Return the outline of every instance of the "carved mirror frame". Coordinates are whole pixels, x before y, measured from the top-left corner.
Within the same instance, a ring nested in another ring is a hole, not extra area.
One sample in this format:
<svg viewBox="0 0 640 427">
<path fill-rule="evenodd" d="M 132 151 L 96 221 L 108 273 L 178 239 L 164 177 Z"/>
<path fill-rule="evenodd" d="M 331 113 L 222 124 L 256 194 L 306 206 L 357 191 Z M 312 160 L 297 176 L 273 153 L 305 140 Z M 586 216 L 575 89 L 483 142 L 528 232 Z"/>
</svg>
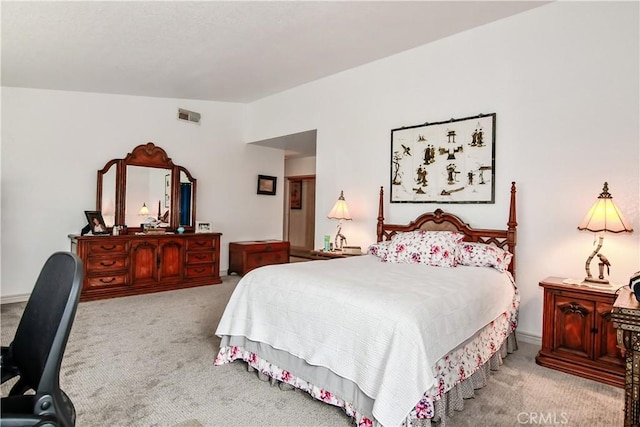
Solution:
<svg viewBox="0 0 640 427">
<path fill-rule="evenodd" d="M 139 224 L 125 224 L 126 215 L 127 177 L 127 166 L 138 166 L 171 170 L 171 194 L 170 199 L 168 229 L 174 230 L 181 226 L 188 232 L 194 231 L 196 222 L 196 209 L 197 181 L 185 167 L 174 164 L 165 151 L 151 142 L 136 147 L 122 159 L 113 159 L 107 162 L 103 168 L 97 172 L 97 189 L 96 210 L 103 212 L 103 198 L 104 178 L 115 165 L 115 188 L 114 225 L 126 225 L 130 231 L 136 231 L 140 229 Z M 189 216 L 190 224 L 180 224 L 181 193 L 180 186 L 182 172 L 191 185 L 191 211 Z M 149 210 L 153 213 L 154 206 L 149 206 Z"/>
</svg>

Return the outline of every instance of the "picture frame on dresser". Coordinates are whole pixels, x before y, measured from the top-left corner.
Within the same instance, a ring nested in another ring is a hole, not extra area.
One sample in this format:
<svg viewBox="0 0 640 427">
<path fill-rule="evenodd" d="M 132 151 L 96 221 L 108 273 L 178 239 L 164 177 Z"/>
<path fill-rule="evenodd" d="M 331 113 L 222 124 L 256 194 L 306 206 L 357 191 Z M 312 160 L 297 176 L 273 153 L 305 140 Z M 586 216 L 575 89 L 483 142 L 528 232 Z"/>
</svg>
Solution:
<svg viewBox="0 0 640 427">
<path fill-rule="evenodd" d="M 110 234 L 105 223 L 101 211 L 84 211 L 86 218 L 88 222 L 88 229 L 91 233 L 96 235 L 101 234 Z"/>
<path fill-rule="evenodd" d="M 198 233 L 207 233 L 211 232 L 212 228 L 211 223 L 209 222 L 196 221 L 196 227 L 195 232 Z"/>
</svg>

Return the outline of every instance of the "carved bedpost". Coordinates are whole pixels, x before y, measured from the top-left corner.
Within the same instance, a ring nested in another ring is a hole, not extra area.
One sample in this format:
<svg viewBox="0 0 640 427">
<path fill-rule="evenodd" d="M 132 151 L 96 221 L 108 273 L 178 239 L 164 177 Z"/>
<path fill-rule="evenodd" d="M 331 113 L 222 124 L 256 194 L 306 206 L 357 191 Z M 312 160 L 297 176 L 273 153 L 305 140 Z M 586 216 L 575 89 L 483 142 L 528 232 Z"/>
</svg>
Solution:
<svg viewBox="0 0 640 427">
<path fill-rule="evenodd" d="M 380 187 L 379 198 L 379 205 L 377 221 L 377 241 L 379 242 L 383 240 L 383 224 L 384 220 L 383 203 L 384 200 L 383 193 L 384 195 L 383 186 Z"/>
<path fill-rule="evenodd" d="M 516 263 L 515 254 L 515 247 L 517 238 L 516 233 L 517 222 L 516 219 L 516 187 L 515 182 L 512 182 L 511 189 L 510 205 L 509 214 L 507 238 L 507 242 L 508 250 L 514 255 L 511 262 L 510 271 L 515 279 L 515 267 Z"/>
</svg>

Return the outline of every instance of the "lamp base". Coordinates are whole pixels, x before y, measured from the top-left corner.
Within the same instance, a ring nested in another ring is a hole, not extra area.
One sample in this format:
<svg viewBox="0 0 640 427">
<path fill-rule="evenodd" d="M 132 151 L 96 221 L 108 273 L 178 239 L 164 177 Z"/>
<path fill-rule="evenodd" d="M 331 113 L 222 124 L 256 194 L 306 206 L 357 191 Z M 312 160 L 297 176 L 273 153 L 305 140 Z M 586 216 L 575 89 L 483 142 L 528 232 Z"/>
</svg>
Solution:
<svg viewBox="0 0 640 427">
<path fill-rule="evenodd" d="M 600 284 L 609 284 L 609 281 L 606 279 L 602 279 L 591 277 L 587 277 L 584 279 L 584 283 L 585 282 Z"/>
<path fill-rule="evenodd" d="M 583 286 L 587 286 L 593 288 L 607 289 L 611 289 L 613 286 L 609 281 L 605 279 L 593 278 L 594 277 L 588 278 L 587 276 L 582 283 Z"/>
</svg>

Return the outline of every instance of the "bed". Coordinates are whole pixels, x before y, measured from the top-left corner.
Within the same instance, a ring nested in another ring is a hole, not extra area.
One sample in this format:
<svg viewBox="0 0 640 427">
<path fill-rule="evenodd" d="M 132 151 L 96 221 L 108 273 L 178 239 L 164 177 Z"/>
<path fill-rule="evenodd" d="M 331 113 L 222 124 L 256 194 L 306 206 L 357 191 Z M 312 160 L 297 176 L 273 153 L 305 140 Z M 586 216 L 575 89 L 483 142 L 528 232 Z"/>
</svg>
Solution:
<svg viewBox="0 0 640 427">
<path fill-rule="evenodd" d="M 516 348 L 515 333 L 518 318 L 519 296 L 515 280 L 516 212 L 516 187 L 512 182 L 507 228 L 503 230 L 473 228 L 456 216 L 438 209 L 422 215 L 406 225 L 384 223 L 384 195 L 381 187 L 377 226 L 377 243 L 371 246 L 366 255 L 333 260 L 265 266 L 250 272 L 239 281 L 215 332 L 222 340 L 215 365 L 241 360 L 274 383 L 303 390 L 321 401 L 340 407 L 360 426 L 414 426 L 446 420 L 446 416 L 462 408 L 463 400 L 485 384 L 489 369 L 497 369 L 506 353 Z"/>
</svg>

